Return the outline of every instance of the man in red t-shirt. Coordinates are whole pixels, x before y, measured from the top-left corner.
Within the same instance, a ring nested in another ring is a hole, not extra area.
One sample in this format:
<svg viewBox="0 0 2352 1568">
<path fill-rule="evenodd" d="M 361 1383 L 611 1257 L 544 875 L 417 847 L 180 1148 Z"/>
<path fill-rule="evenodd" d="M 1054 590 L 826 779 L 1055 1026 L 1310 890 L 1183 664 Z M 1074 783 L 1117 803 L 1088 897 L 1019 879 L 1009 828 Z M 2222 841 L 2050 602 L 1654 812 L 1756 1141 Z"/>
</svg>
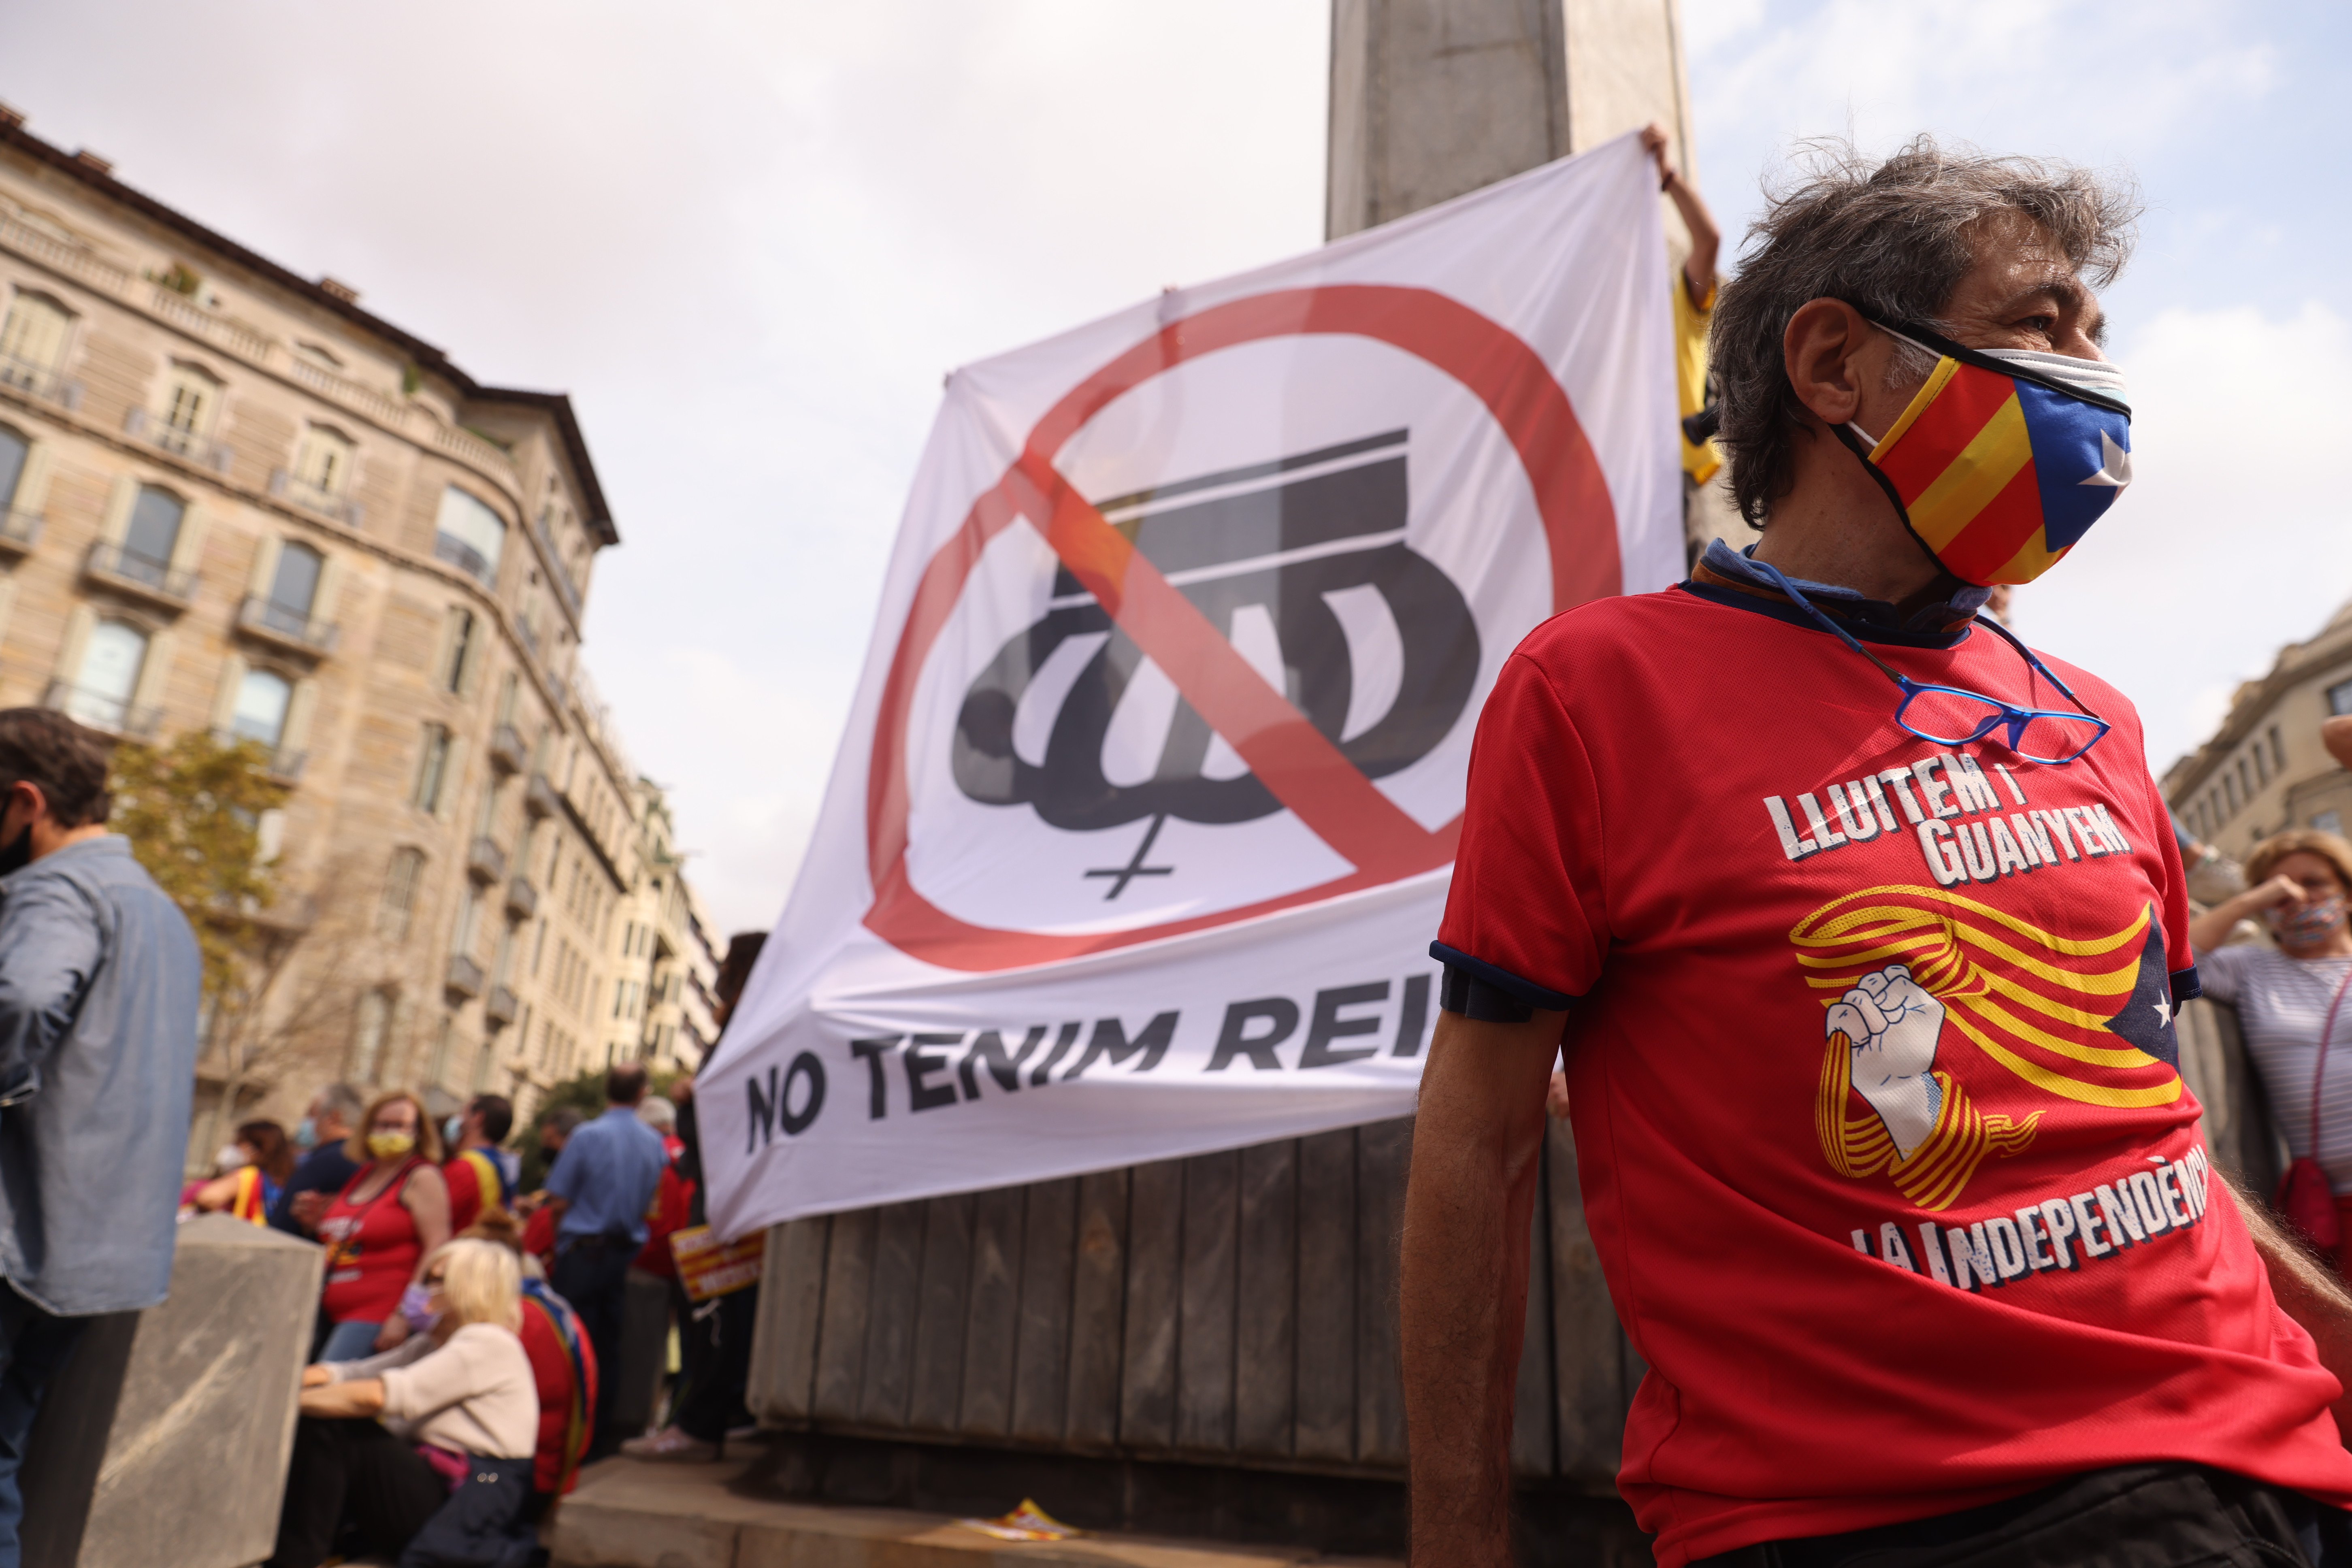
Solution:
<svg viewBox="0 0 2352 1568">
<path fill-rule="evenodd" d="M 1716 311 L 1713 344 L 1734 493 L 1764 536 L 1748 555 L 1718 543 L 1675 590 L 1593 602 L 1538 626 L 1507 663 L 1479 721 L 1460 849 L 1438 943 L 1444 1009 L 1425 1072 L 1404 1230 L 1402 1306 L 1416 1561 L 1486 1566 L 1509 1562 L 1507 1452 L 1547 1080 L 1563 1060 L 1586 1215 L 1620 1319 L 1649 1369 L 1627 1418 L 1619 1485 L 1664 1564 L 2331 1562 L 2351 1543 L 2352 1463 L 2337 1430 L 2352 1355 L 2352 1301 L 2214 1173 L 2179 1067 L 2172 1009 L 2196 994 L 2181 868 L 2130 704 L 2113 688 L 1971 619 L 1994 584 L 2024 582 L 2063 555 L 2129 479 L 2128 407 L 2090 288 L 2121 265 L 2130 213 L 2115 193 L 2071 167 L 1949 154 L 1922 141 L 1879 165 L 1842 162 L 1776 202 Z"/>
</svg>

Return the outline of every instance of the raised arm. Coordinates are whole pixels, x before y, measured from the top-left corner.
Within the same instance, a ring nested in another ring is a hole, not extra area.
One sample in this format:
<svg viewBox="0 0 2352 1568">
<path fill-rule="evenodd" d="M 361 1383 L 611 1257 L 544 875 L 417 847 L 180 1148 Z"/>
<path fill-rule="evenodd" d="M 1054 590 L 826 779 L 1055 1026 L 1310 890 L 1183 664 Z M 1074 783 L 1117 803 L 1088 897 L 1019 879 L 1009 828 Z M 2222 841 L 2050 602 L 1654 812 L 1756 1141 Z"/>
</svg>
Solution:
<svg viewBox="0 0 2352 1568">
<path fill-rule="evenodd" d="M 1508 1456 L 1517 1373 L 1524 1330 L 1530 1215 L 1537 1191 L 1547 1093 L 1565 1014 L 1538 1011 L 1525 1023 L 1486 1022 L 1442 1011 L 1423 1079 L 1402 1234 L 1402 1342 L 1411 1470 L 1411 1560 L 1432 1568 L 1506 1568 L 1510 1563 Z"/>
<path fill-rule="evenodd" d="M 2299 884 L 2282 874 L 2216 905 L 2189 921 L 2189 934 L 2194 953 L 2201 955 L 2222 944 L 2238 921 L 2281 904 L 2301 900 L 2305 891 Z"/>
<path fill-rule="evenodd" d="M 1668 158 L 1670 141 L 1663 128 L 1654 121 L 1642 132 L 1643 147 L 1650 153 L 1660 174 L 1661 189 L 1674 203 L 1691 238 L 1691 250 L 1685 263 L 1685 279 L 1693 305 L 1706 307 L 1717 280 L 1720 232 L 1699 192 L 1685 179 Z"/>
</svg>

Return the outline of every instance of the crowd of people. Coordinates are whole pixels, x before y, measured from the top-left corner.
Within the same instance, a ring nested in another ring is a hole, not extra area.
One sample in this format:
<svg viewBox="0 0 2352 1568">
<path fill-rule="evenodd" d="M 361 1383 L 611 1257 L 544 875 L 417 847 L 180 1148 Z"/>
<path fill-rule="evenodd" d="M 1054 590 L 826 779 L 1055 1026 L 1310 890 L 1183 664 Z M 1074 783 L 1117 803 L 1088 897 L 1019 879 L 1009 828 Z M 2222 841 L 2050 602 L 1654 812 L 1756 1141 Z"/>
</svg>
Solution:
<svg viewBox="0 0 2352 1568">
<path fill-rule="evenodd" d="M 698 1305 L 683 1293 L 669 1238 L 703 1219 L 690 1077 L 653 1096 L 645 1066 L 628 1061 L 608 1070 L 600 1116 L 555 1107 L 536 1128 L 545 1182 L 521 1192 L 511 1102 L 486 1093 L 436 1124 L 417 1095 L 397 1089 L 363 1103 L 347 1084 L 322 1089 L 293 1139 L 268 1122 L 237 1129 L 247 1164 L 189 1189 L 185 1212 L 225 1211 L 317 1240 L 328 1256 L 273 1568 L 310 1568 L 334 1553 L 373 1552 L 434 1563 L 524 1562 L 551 1508 L 575 1486 L 582 1464 L 619 1450 L 662 1461 L 719 1457 L 729 1430 L 744 1428 L 747 1357 L 718 1353 L 748 1340 L 753 1288 Z M 667 1279 L 682 1359 L 665 1402 L 672 1419 L 634 1437 L 618 1429 L 619 1373 L 663 1348 L 622 1345 L 631 1271 Z M 246 1176 L 274 1151 L 278 1171 L 265 1187 Z M 297 1163 L 294 1144 L 313 1143 Z"/>
</svg>

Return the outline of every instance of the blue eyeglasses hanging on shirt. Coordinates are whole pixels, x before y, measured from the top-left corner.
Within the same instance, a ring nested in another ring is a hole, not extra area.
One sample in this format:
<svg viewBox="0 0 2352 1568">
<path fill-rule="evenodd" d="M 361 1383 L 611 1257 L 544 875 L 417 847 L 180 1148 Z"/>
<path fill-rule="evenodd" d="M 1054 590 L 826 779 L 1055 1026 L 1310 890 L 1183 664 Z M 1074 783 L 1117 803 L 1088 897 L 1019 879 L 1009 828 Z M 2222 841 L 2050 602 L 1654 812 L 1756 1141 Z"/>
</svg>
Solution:
<svg viewBox="0 0 2352 1568">
<path fill-rule="evenodd" d="M 2062 765 L 2078 759 L 2107 733 L 2111 723 L 2089 712 L 2079 698 L 2016 637 L 1995 621 L 1980 617 L 1976 620 L 2015 647 L 2032 669 L 2049 680 L 2078 711 L 2021 708 L 1985 694 L 1954 687 L 1916 682 L 1888 666 L 1832 617 L 1811 605 L 1780 571 L 1751 556 L 1745 563 L 1767 578 L 1794 604 L 1885 673 L 1904 695 L 1894 718 L 1907 733 L 1940 745 L 1958 746 L 1984 738 L 1999 730 L 2008 749 L 2026 762 Z"/>
</svg>

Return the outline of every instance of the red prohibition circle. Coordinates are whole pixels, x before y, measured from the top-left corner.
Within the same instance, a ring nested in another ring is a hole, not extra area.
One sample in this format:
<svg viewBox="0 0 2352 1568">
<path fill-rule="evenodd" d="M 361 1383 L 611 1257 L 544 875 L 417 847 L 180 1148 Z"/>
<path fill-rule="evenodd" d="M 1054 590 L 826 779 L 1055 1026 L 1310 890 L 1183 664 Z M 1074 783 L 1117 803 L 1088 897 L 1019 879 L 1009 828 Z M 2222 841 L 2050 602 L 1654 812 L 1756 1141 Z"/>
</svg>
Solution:
<svg viewBox="0 0 2352 1568">
<path fill-rule="evenodd" d="M 895 947 L 924 962 L 966 972 L 992 972 L 1058 961 L 1227 924 L 1433 870 L 1451 861 L 1461 827 L 1459 816 L 1384 865 L 1231 910 L 1121 931 L 1061 935 L 977 926 L 939 909 L 913 887 L 907 866 L 910 806 L 908 725 L 920 670 L 989 541 L 1014 520 L 1038 509 L 1038 483 L 1069 439 L 1112 401 L 1160 374 L 1216 351 L 1282 336 L 1350 335 L 1371 339 L 1414 355 L 1451 376 L 1484 404 L 1513 446 L 1530 480 L 1550 558 L 1554 613 L 1622 591 L 1622 570 L 1613 508 L 1600 465 L 1564 392 L 1538 355 L 1513 332 L 1458 301 L 1427 289 L 1379 285 L 1339 285 L 1270 292 L 1223 304 L 1169 324 L 1089 375 L 1045 414 L 1001 481 L 976 500 L 959 530 L 933 554 L 918 584 L 879 701 L 867 783 L 867 850 L 875 897 L 863 923 Z"/>
</svg>

